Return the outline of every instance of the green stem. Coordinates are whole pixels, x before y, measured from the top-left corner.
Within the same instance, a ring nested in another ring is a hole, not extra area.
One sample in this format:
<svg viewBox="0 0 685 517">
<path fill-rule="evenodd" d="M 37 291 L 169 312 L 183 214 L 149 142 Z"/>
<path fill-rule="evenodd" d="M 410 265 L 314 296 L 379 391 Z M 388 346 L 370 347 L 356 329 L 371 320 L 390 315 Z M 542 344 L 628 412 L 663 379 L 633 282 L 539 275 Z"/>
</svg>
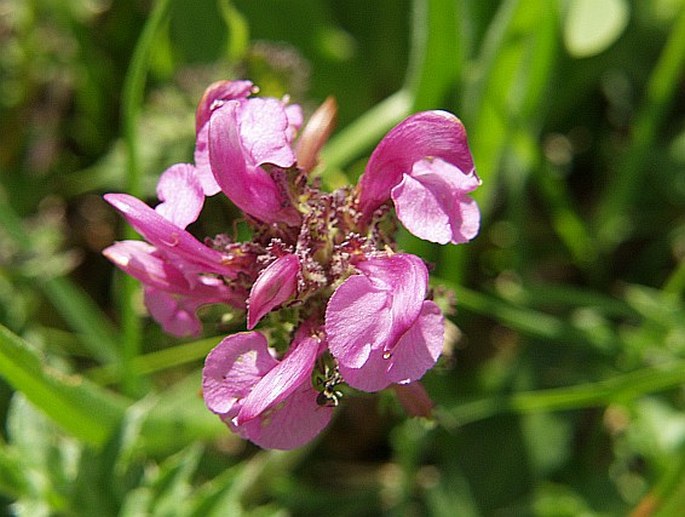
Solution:
<svg viewBox="0 0 685 517">
<path fill-rule="evenodd" d="M 129 364 L 130 370 L 136 375 L 146 375 L 158 372 L 166 369 L 204 359 L 210 350 L 219 343 L 222 337 L 212 337 L 190 343 L 186 343 L 173 347 L 142 355 L 132 358 Z M 121 379 L 121 372 L 111 364 L 101 367 L 93 368 L 88 373 L 88 377 L 99 385 L 104 385 L 116 382 Z"/>
<path fill-rule="evenodd" d="M 127 163 L 128 169 L 126 185 L 126 191 L 137 198 L 142 196 L 142 172 L 140 160 L 138 121 L 143 102 L 150 55 L 156 37 L 168 13 L 169 0 L 158 0 L 155 4 L 135 48 L 123 86 L 122 101 L 122 118 L 127 155 Z M 142 339 L 141 324 L 135 308 L 135 297 L 139 289 L 138 282 L 126 275 L 122 275 L 119 296 L 119 306 L 121 313 L 122 335 L 123 340 L 121 357 L 122 375 L 122 388 L 125 393 L 134 394 L 137 390 L 139 382 L 138 374 L 131 367 L 131 361 L 140 353 Z M 132 238 L 136 235 L 131 228 L 126 228 L 124 238 Z"/>
<path fill-rule="evenodd" d="M 543 312 L 516 306 L 501 299 L 474 291 L 439 278 L 432 278 L 433 283 L 447 287 L 456 293 L 458 307 L 466 311 L 490 317 L 511 328 L 527 335 L 546 340 L 552 343 L 563 344 L 583 345 L 605 352 L 614 347 L 618 343 L 607 343 L 606 339 L 587 331 L 559 318 Z M 619 337 L 614 336 L 617 342 Z"/>
<path fill-rule="evenodd" d="M 567 387 L 516 393 L 508 395 L 497 395 L 465 403 L 450 409 L 443 409 L 437 412 L 438 418 L 443 425 L 449 429 L 505 413 L 525 414 L 539 412 L 568 410 L 602 406 L 615 402 L 621 402 L 633 399 L 639 396 L 676 388 L 685 382 L 685 360 L 660 367 L 648 367 L 600 381 Z"/>
</svg>

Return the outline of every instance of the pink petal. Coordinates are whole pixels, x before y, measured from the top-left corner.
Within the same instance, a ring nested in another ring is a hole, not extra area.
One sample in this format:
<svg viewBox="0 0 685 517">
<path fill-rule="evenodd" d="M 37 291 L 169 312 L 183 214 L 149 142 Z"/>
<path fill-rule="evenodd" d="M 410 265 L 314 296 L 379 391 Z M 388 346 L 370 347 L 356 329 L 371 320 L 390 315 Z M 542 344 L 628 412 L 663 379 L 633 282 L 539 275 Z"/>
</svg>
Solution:
<svg viewBox="0 0 685 517">
<path fill-rule="evenodd" d="M 391 330 L 392 319 L 389 307 L 390 299 L 389 293 L 374 286 L 371 280 L 363 274 L 350 277 L 338 287 L 328 302 L 325 318 L 325 328 L 330 351 L 340 363 L 355 368 L 361 366 L 367 361 L 372 348 L 383 347 Z"/>
<path fill-rule="evenodd" d="M 409 416 L 416 417 L 430 418 L 432 415 L 433 403 L 429 395 L 423 385 L 419 381 L 406 384 L 394 384 L 392 387 L 395 392 L 400 403 Z"/>
<path fill-rule="evenodd" d="M 280 363 L 271 356 L 264 336 L 257 332 L 247 332 L 227 337 L 208 355 L 203 372 L 203 394 L 207 407 L 222 418 L 236 433 L 262 447 L 278 449 L 290 449 L 303 445 L 315 437 L 330 421 L 333 409 L 329 407 L 320 407 L 316 401 L 318 394 L 311 386 L 311 374 L 319 347 L 318 340 L 298 331 L 292 349 Z"/>
<path fill-rule="evenodd" d="M 278 364 L 269 351 L 266 339 L 260 332 L 245 332 L 226 337 L 207 355 L 202 375 L 203 379 L 202 384 L 203 397 L 208 408 L 213 412 L 221 416 L 226 415 L 238 401 L 247 397 L 251 390 L 263 377 L 267 373 Z"/>
<path fill-rule="evenodd" d="M 260 418 L 256 418 L 247 422 L 238 428 L 232 426 L 240 435 L 263 448 L 289 450 L 302 446 L 314 439 L 328 424 L 331 420 L 334 408 L 326 406 L 319 406 L 316 401 L 318 393 L 310 386 L 302 385 L 279 404 L 265 412 Z"/>
<path fill-rule="evenodd" d="M 287 120 L 287 126 L 285 136 L 289 143 L 292 143 L 304 121 L 302 109 L 298 104 L 289 104 L 284 107 Z"/>
<path fill-rule="evenodd" d="M 236 421 L 236 425 L 241 425 L 255 418 L 269 408 L 276 406 L 290 395 L 303 384 L 310 382 L 313 367 L 319 347 L 319 341 L 312 337 L 308 337 L 297 343 L 293 343 L 287 356 L 276 366 L 272 369 L 255 385 L 250 393 L 245 399 Z"/>
<path fill-rule="evenodd" d="M 116 242 L 101 253 L 125 272 L 147 285 L 162 290 L 179 293 L 189 293 L 191 288 L 187 279 L 178 269 L 174 267 L 158 253 L 155 247 L 143 241 L 126 240 L 126 241 Z"/>
<path fill-rule="evenodd" d="M 406 383 L 418 380 L 424 375 L 426 371 L 433 367 L 442 352 L 444 339 L 444 318 L 438 306 L 433 301 L 424 301 L 421 312 L 415 323 L 399 340 L 393 350 L 390 359 L 390 366 L 388 370 L 388 378 L 394 383 Z"/>
<path fill-rule="evenodd" d="M 395 345 L 391 354 L 387 354 L 381 349 L 374 349 L 364 364 L 358 368 L 353 368 L 348 365 L 339 362 L 339 370 L 348 385 L 356 389 L 369 392 L 379 391 L 395 383 L 406 383 L 418 380 L 435 364 L 442 350 L 444 330 L 443 317 L 438 307 L 431 301 L 424 301 L 421 312 L 415 323 L 401 337 Z"/>
<path fill-rule="evenodd" d="M 418 317 L 426 292 L 428 280 L 428 272 L 426 266 L 420 258 L 410 254 L 395 254 L 389 257 L 375 258 L 357 264 L 358 269 L 366 274 L 373 284 L 385 290 L 391 295 L 390 312 L 389 316 L 392 322 L 391 328 L 386 340 L 386 351 L 407 329 L 414 321 Z"/>
<path fill-rule="evenodd" d="M 204 202 L 204 195 L 201 184 L 196 176 L 195 169 L 191 164 L 176 164 L 167 169 L 161 176 L 157 186 L 157 197 L 163 202 L 155 207 L 155 211 L 180 228 L 184 228 L 196 220 L 200 213 Z"/>
<path fill-rule="evenodd" d="M 197 133 L 194 155 L 194 159 L 196 170 L 196 175 L 201 185 L 205 196 L 213 196 L 222 190 L 217 183 L 212 172 L 209 156 L 208 136 L 209 132 L 209 124 L 205 124 Z"/>
<path fill-rule="evenodd" d="M 413 164 L 425 158 L 439 158 L 454 165 L 466 174 L 470 174 L 474 167 L 472 156 L 469 150 L 464 125 L 453 115 L 443 111 L 428 111 L 412 115 L 393 128 L 382 140 L 372 154 L 359 184 L 360 207 L 367 218 L 372 212 L 390 198 L 391 189 L 401 182 L 403 174 L 411 171 Z"/>
<path fill-rule="evenodd" d="M 350 277 L 336 290 L 329 302 L 326 313 L 325 326 L 329 350 L 336 359 L 342 376 L 351 387 L 366 391 L 378 391 L 394 383 L 404 383 L 418 380 L 436 361 L 443 347 L 443 317 L 438 307 L 431 301 L 424 300 L 427 287 L 428 273 L 425 265 L 419 258 L 409 254 L 395 254 L 387 257 L 374 258 L 358 263 L 356 267 L 364 274 Z"/>
<path fill-rule="evenodd" d="M 475 237 L 479 229 L 480 215 L 477 205 L 467 194 L 480 185 L 480 180 L 474 173 L 464 174 L 458 169 L 450 164 L 439 159 L 423 160 L 415 163 L 410 174 L 404 174 L 401 182 L 393 188 L 391 193 L 398 217 L 410 232 L 421 238 L 442 244 L 450 242 L 454 244 L 463 243 Z"/>
<path fill-rule="evenodd" d="M 163 296 L 176 295 L 173 302 L 177 305 L 181 304 L 184 311 L 194 312 L 197 307 L 207 304 L 222 303 L 241 309 L 245 307 L 246 292 L 243 288 L 229 285 L 220 278 L 203 275 L 190 275 L 180 269 L 154 247 L 143 241 L 123 241 L 115 243 L 103 251 L 104 255 L 118 267 L 140 281 L 148 288 L 152 289 L 151 293 L 164 292 Z M 169 321 L 170 302 L 157 302 L 153 299 L 156 294 L 146 294 L 146 303 L 154 318 L 161 323 L 165 329 L 169 328 Z M 188 334 L 176 330 L 172 334 Z M 193 314 L 192 321 L 200 323 Z M 194 329 L 192 333 L 197 333 Z"/>
<path fill-rule="evenodd" d="M 200 320 L 195 313 L 202 302 L 189 298 L 183 298 L 175 296 L 167 292 L 156 289 L 152 287 L 146 287 L 144 290 L 144 302 L 150 314 L 162 327 L 164 331 L 177 337 L 196 336 L 200 335 L 202 328 Z"/>
<path fill-rule="evenodd" d="M 420 182 L 405 173 L 401 182 L 392 189 L 392 198 L 396 208 L 397 217 L 409 232 L 422 239 L 441 244 L 450 242 L 452 235 L 449 216 L 444 207 L 436 197 L 434 192 L 426 187 Z"/>
<path fill-rule="evenodd" d="M 241 105 L 236 101 L 230 101 L 214 112 L 209 123 L 209 152 L 211 169 L 218 184 L 226 195 L 232 201 L 244 212 L 267 223 L 275 223 L 282 222 L 294 226 L 299 224 L 299 215 L 267 172 L 251 163 L 252 158 L 244 147 L 240 128 L 238 124 L 238 111 Z"/>
<path fill-rule="evenodd" d="M 297 275 L 300 269 L 299 259 L 294 254 L 287 254 L 277 259 L 262 271 L 252 287 L 248 300 L 247 328 L 252 329 L 263 316 L 289 299 L 297 292 Z"/>
<path fill-rule="evenodd" d="M 209 119 L 213 110 L 217 108 L 223 101 L 247 98 L 254 90 L 253 82 L 247 81 L 231 81 L 226 80 L 213 83 L 205 90 L 196 110 L 196 133 L 200 133 L 201 128 L 205 126 Z"/>
<path fill-rule="evenodd" d="M 388 369 L 390 365 L 388 356 L 379 348 L 374 348 L 370 353 L 365 362 L 358 367 L 353 367 L 338 360 L 340 374 L 349 386 L 361 391 L 370 392 L 374 392 L 381 391 L 393 383 L 388 377 Z"/>
<path fill-rule="evenodd" d="M 253 164 L 258 165 L 269 163 L 284 168 L 291 167 L 295 161 L 295 154 L 290 145 L 294 134 L 290 119 L 283 103 L 274 98 L 253 98 L 241 104 L 238 113 L 238 120 L 240 127 L 240 135 L 244 150 L 250 157 Z"/>
<path fill-rule="evenodd" d="M 171 256 L 177 256 L 189 265 L 194 265 L 208 273 L 214 273 L 234 278 L 238 275 L 239 271 L 225 262 L 226 257 L 218 251 L 208 247 L 201 243 L 188 232 L 172 223 L 141 201 L 134 197 L 127 194 L 106 194 L 103 198 L 121 213 L 134 228 L 139 233 L 158 249 Z"/>
</svg>

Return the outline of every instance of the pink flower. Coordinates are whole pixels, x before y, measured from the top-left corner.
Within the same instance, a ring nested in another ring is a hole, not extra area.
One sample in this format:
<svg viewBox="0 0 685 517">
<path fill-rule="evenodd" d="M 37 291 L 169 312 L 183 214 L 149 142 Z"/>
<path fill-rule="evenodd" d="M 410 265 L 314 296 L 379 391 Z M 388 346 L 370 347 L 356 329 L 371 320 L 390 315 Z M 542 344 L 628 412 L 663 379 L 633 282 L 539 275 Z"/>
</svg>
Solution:
<svg viewBox="0 0 685 517">
<path fill-rule="evenodd" d="M 173 257 L 181 263 L 184 271 L 191 270 L 195 272 L 212 273 L 233 278 L 237 277 L 240 270 L 231 265 L 230 257 L 199 242 L 194 236 L 136 198 L 127 194 L 107 194 L 103 197 L 125 217 L 131 226 L 162 253 L 169 257 Z"/>
<path fill-rule="evenodd" d="M 201 243 L 182 227 L 196 219 L 203 197 L 199 189 L 191 189 L 198 184 L 191 173 L 191 166 L 180 164 L 167 170 L 162 177 L 158 189 L 158 194 L 163 201 L 154 210 L 134 197 L 124 194 L 106 194 L 105 199 L 124 215 L 128 221 L 150 244 L 140 241 L 128 241 L 118 242 L 104 250 L 103 254 L 117 266 L 144 283 L 144 300 L 150 314 L 169 333 L 177 336 L 200 335 L 201 323 L 196 314 L 197 308 L 207 304 L 224 303 L 237 308 L 244 308 L 247 293 L 244 289 L 227 285 L 219 276 L 234 279 L 241 274 L 249 274 L 244 265 L 244 260 L 238 260 Z"/>
<path fill-rule="evenodd" d="M 199 307 L 207 303 L 216 303 L 216 300 L 202 300 L 189 297 L 177 296 L 171 293 L 144 286 L 144 303 L 152 318 L 160 324 L 165 332 L 178 337 L 199 336 L 202 330 L 202 324 L 196 313 Z"/>
<path fill-rule="evenodd" d="M 374 150 L 359 184 L 359 205 L 364 217 L 369 220 L 373 212 L 390 198 L 394 201 L 398 218 L 410 232 L 423 239 L 442 244 L 467 242 L 476 235 L 479 225 L 479 211 L 475 201 L 465 196 L 480 184 L 468 146 L 464 126 L 454 115 L 441 111 L 427 111 L 410 116 L 391 130 Z"/>
<path fill-rule="evenodd" d="M 248 300 L 247 328 L 252 329 L 263 316 L 289 299 L 297 291 L 297 275 L 300 269 L 299 261 L 295 255 L 287 254 L 278 258 L 262 271 L 253 285 Z"/>
<path fill-rule="evenodd" d="M 291 146 L 296 130 L 301 123 L 301 112 L 298 106 L 287 106 L 282 102 L 275 99 L 250 98 L 228 101 L 213 112 L 208 124 L 208 146 L 210 167 L 217 184 L 228 198 L 245 213 L 263 222 L 270 223 L 284 223 L 290 226 L 299 226 L 300 216 L 285 192 L 285 184 L 274 179 L 273 175 L 265 169 L 266 165 L 282 169 L 291 168 L 295 163 L 295 154 Z"/>
<path fill-rule="evenodd" d="M 104 255 L 122 270 L 144 283 L 144 301 L 152 317 L 161 324 L 165 331 L 177 336 L 198 335 L 201 331 L 201 324 L 195 313 L 200 306 L 208 304 L 224 303 L 240 309 L 244 307 L 245 294 L 242 289 L 231 288 L 215 276 L 199 275 L 189 275 L 180 269 L 176 265 L 153 246 L 143 241 L 120 241 L 103 250 Z"/>
<path fill-rule="evenodd" d="M 350 386 L 365 391 L 378 391 L 394 383 L 406 383 L 420 379 L 426 371 L 434 365 L 442 351 L 444 328 L 442 312 L 434 302 L 425 300 L 428 276 L 427 268 L 419 258 L 408 254 L 395 254 L 387 257 L 369 259 L 355 265 L 361 274 L 351 276 L 340 285 L 329 300 L 325 317 L 325 326 L 330 352 L 337 359 L 341 375 Z"/>
<path fill-rule="evenodd" d="M 206 88 L 200 101 L 196 109 L 196 134 L 199 134 L 201 130 L 208 122 L 214 109 L 222 105 L 225 101 L 239 99 L 245 99 L 257 90 L 251 81 L 243 80 L 236 81 L 222 80 L 213 83 Z"/>
<path fill-rule="evenodd" d="M 464 175 L 457 167 L 437 158 L 417 161 L 409 174 L 404 174 L 401 182 L 392 189 L 391 196 L 395 205 L 398 218 L 410 232 L 420 238 L 441 244 L 456 244 L 468 242 L 478 234 L 480 219 L 480 213 L 475 201 L 466 195 L 480 185 L 480 181 L 475 174 Z"/>
<path fill-rule="evenodd" d="M 260 332 L 245 332 L 227 337 L 208 354 L 203 371 L 203 397 L 208 408 L 219 416 L 236 433 L 262 447 L 277 449 L 293 449 L 310 441 L 328 424 L 332 416 L 333 408 L 317 404 L 317 393 L 311 385 L 311 374 L 321 345 L 315 337 L 297 336 L 285 357 L 280 362 L 274 358 L 267 345 L 265 337 Z"/>
</svg>

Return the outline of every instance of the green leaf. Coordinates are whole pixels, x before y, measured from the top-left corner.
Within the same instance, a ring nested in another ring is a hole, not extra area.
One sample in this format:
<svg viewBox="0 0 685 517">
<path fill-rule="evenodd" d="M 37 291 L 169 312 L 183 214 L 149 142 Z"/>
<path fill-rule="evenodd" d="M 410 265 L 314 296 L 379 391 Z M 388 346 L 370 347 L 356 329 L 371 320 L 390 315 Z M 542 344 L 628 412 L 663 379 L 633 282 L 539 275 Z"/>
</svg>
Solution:
<svg viewBox="0 0 685 517">
<path fill-rule="evenodd" d="M 232 4 L 230 0 L 219 0 L 219 6 L 221 14 L 228 30 L 227 49 L 227 56 L 232 61 L 237 61 L 243 58 L 248 50 L 250 39 L 249 26 L 245 18 Z"/>
<path fill-rule="evenodd" d="M 188 515 L 195 517 L 219 517 L 228 513 L 235 514 L 241 511 L 241 507 L 238 496 L 231 490 L 237 479 L 244 469 L 244 463 L 226 470 L 211 480 L 195 491 L 192 503 L 192 508 Z"/>
<path fill-rule="evenodd" d="M 66 374 L 42 363 L 30 345 L 4 327 L 0 325 L 0 375 L 18 391 L 22 391 L 31 402 L 72 435 L 88 443 L 95 445 L 102 444 L 122 416 L 126 401 L 106 391 L 78 376 Z"/>
<path fill-rule="evenodd" d="M 182 344 L 153 352 L 144 355 L 140 355 L 133 359 L 130 366 L 137 374 L 146 375 L 164 370 L 172 367 L 203 360 L 211 350 L 221 341 L 222 337 L 216 336 Z M 121 373 L 115 365 L 108 365 L 92 369 L 88 373 L 89 378 L 101 385 L 116 382 L 120 377 Z"/>
<path fill-rule="evenodd" d="M 613 402 L 622 402 L 634 399 L 640 396 L 678 388 L 685 380 L 685 361 L 678 361 L 658 367 L 646 367 L 624 374 L 606 378 L 599 381 L 574 385 L 566 387 L 531 391 L 523 391 L 507 395 L 485 397 L 462 404 L 450 409 L 439 411 L 439 421 L 449 429 L 505 413 L 514 413 L 523 414 L 586 408 L 603 406 Z"/>
<path fill-rule="evenodd" d="M 625 239 L 631 227 L 627 207 L 632 207 L 640 188 L 649 176 L 650 166 L 648 159 L 659 137 L 659 128 L 663 124 L 670 106 L 679 90 L 683 67 L 685 63 L 685 8 L 681 8 L 679 15 L 675 20 L 667 41 L 650 75 L 645 94 L 640 107 L 632 123 L 630 145 L 617 164 L 614 173 L 609 175 L 595 219 L 601 245 L 610 251 Z M 635 212 L 641 214 L 640 207 Z"/>
<path fill-rule="evenodd" d="M 573 57 L 589 57 L 601 53 L 609 47 L 621 36 L 629 21 L 629 6 L 625 0 L 571 0 L 564 22 L 564 41 L 567 49 Z"/>
<path fill-rule="evenodd" d="M 458 307 L 462 310 L 491 317 L 506 326 L 524 334 L 546 340 L 559 345 L 564 343 L 579 346 L 584 345 L 606 353 L 615 347 L 618 343 L 618 337 L 612 335 L 610 339 L 587 330 L 583 326 L 543 312 L 512 304 L 498 298 L 474 291 L 442 279 L 433 277 L 432 282 L 449 288 L 456 294 Z"/>
<path fill-rule="evenodd" d="M 1 493 L 13 499 L 17 499 L 29 492 L 29 484 L 26 478 L 26 472 L 25 461 L 21 454 L 15 449 L 2 441 L 0 441 L 0 493 Z"/>
</svg>

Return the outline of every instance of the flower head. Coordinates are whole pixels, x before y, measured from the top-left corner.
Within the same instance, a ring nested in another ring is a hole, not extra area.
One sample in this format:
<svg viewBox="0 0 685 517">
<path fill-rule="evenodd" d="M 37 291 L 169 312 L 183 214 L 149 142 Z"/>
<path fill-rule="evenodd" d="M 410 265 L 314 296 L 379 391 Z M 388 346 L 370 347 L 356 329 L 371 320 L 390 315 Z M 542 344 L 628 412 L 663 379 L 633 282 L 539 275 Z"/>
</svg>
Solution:
<svg viewBox="0 0 685 517">
<path fill-rule="evenodd" d="M 205 405 L 239 435 L 265 448 L 287 449 L 301 446 L 314 438 L 330 421 L 335 408 L 350 389 L 372 392 L 392 387 L 412 415 L 429 416 L 432 403 L 418 380 L 438 361 L 444 341 L 444 318 L 428 286 L 428 267 L 419 257 L 396 250 L 394 217 L 416 236 L 442 244 L 467 242 L 478 233 L 479 209 L 468 194 L 479 185 L 462 123 L 448 112 L 432 111 L 413 115 L 392 129 L 372 154 L 359 185 L 326 192 L 309 175 L 335 120 L 335 102 L 328 100 L 298 135 L 302 122 L 301 108 L 282 99 L 253 97 L 257 90 L 250 81 L 222 81 L 209 86 L 196 111 L 195 164 L 177 164 L 164 171 L 157 187 L 158 204 L 153 207 L 124 193 L 104 196 L 146 240 L 116 242 L 103 252 L 113 263 L 143 283 L 147 310 L 168 332 L 178 335 L 200 334 L 202 326 L 196 310 L 206 304 L 223 304 L 235 311 L 246 311 L 246 331 L 225 337 L 206 357 L 202 385 Z M 253 235 L 249 242 L 237 242 L 226 233 L 200 241 L 186 228 L 200 217 L 205 198 L 221 192 L 242 211 Z"/>
</svg>

